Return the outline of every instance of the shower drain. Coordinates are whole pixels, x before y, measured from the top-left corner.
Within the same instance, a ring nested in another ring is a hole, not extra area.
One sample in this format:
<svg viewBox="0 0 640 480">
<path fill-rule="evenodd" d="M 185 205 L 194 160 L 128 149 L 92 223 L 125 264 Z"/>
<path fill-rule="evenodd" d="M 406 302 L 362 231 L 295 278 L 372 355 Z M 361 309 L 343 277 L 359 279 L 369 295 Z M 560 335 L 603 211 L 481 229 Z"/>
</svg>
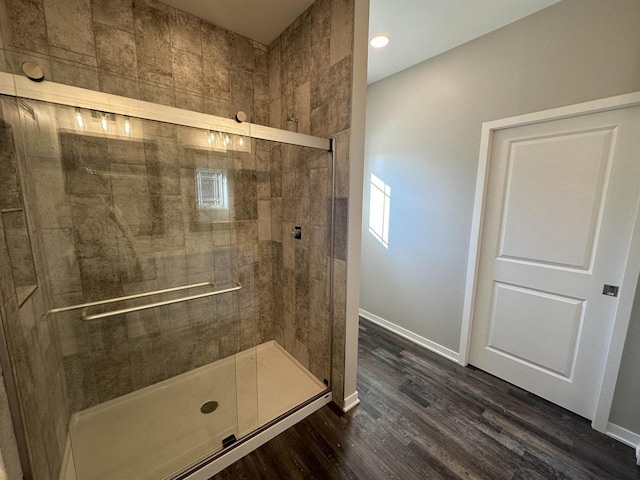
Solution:
<svg viewBox="0 0 640 480">
<path fill-rule="evenodd" d="M 201 413 L 206 414 L 212 413 L 213 412 L 218 408 L 218 402 L 214 401 L 208 401 L 202 405 L 200 409 Z"/>
</svg>

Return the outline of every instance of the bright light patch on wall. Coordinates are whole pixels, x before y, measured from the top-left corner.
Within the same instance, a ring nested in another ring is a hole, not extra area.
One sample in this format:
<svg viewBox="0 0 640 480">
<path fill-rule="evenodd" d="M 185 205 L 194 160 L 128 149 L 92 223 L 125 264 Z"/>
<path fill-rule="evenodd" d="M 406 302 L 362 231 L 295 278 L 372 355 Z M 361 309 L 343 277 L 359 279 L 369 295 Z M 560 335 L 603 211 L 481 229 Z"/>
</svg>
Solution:
<svg viewBox="0 0 640 480">
<path fill-rule="evenodd" d="M 375 36 L 371 38 L 370 43 L 371 46 L 375 48 L 380 48 L 384 47 L 389 44 L 391 38 L 387 35 L 381 34 Z"/>
<path fill-rule="evenodd" d="M 85 125 L 85 123 L 83 115 L 80 109 L 76 109 L 75 112 L 77 127 L 80 129 L 84 129 Z"/>
<path fill-rule="evenodd" d="M 125 134 L 127 135 L 131 134 L 131 123 L 129 118 L 125 116 L 123 120 L 123 129 Z"/>
<path fill-rule="evenodd" d="M 196 184 L 197 204 L 199 208 L 207 208 L 224 209 L 228 208 L 228 192 L 226 175 L 222 171 L 206 170 L 196 170 Z"/>
<path fill-rule="evenodd" d="M 370 183 L 370 201 L 369 224 L 369 232 L 388 249 L 389 222 L 391 191 L 390 187 L 372 173 Z"/>
</svg>

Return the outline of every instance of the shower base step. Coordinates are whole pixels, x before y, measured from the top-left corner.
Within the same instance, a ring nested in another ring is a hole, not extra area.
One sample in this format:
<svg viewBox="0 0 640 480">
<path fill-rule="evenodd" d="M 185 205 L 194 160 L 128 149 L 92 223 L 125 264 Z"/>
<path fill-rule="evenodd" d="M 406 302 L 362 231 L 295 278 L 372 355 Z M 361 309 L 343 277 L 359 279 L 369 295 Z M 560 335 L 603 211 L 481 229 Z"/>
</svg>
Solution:
<svg viewBox="0 0 640 480">
<path fill-rule="evenodd" d="M 299 363 L 274 340 L 208 365 L 74 414 L 70 426 L 71 448 L 60 480 L 113 480 L 118 479 L 157 480 L 170 478 L 186 467 L 221 449 L 223 439 L 232 435 L 240 438 L 322 392 L 327 388 Z M 202 413 L 201 408 L 209 402 L 216 402 L 217 406 L 210 413 Z"/>
</svg>

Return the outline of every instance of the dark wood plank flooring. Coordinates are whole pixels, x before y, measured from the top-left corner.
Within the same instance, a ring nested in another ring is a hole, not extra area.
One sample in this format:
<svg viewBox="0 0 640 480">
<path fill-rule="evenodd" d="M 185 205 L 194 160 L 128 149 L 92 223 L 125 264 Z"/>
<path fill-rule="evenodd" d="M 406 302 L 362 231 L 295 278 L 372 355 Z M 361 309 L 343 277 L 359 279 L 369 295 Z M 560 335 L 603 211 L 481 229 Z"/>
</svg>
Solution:
<svg viewBox="0 0 640 480">
<path fill-rule="evenodd" d="M 419 347 L 361 318 L 360 333 L 358 386 L 361 405 L 341 416 L 333 408 L 325 407 L 217 475 L 216 480 L 235 479 L 483 479 L 512 480 L 537 479 L 640 479 L 640 467 L 636 466 L 634 450 L 590 429 L 588 421 L 475 368 L 464 368 Z"/>
</svg>

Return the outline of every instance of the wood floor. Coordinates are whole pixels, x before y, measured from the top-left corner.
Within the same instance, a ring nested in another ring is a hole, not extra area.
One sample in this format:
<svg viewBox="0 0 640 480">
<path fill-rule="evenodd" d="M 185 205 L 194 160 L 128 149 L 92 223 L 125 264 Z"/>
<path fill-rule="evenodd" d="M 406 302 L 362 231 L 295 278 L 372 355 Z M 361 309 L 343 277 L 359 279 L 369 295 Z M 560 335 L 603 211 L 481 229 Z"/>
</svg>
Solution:
<svg viewBox="0 0 640 480">
<path fill-rule="evenodd" d="M 640 479 L 640 467 L 636 466 L 634 450 L 590 429 L 588 421 L 477 369 L 463 367 L 422 349 L 361 318 L 360 333 L 358 386 L 361 404 L 342 417 L 329 407 L 325 407 L 217 475 L 214 479 L 382 479 L 545 479 Z"/>
</svg>

